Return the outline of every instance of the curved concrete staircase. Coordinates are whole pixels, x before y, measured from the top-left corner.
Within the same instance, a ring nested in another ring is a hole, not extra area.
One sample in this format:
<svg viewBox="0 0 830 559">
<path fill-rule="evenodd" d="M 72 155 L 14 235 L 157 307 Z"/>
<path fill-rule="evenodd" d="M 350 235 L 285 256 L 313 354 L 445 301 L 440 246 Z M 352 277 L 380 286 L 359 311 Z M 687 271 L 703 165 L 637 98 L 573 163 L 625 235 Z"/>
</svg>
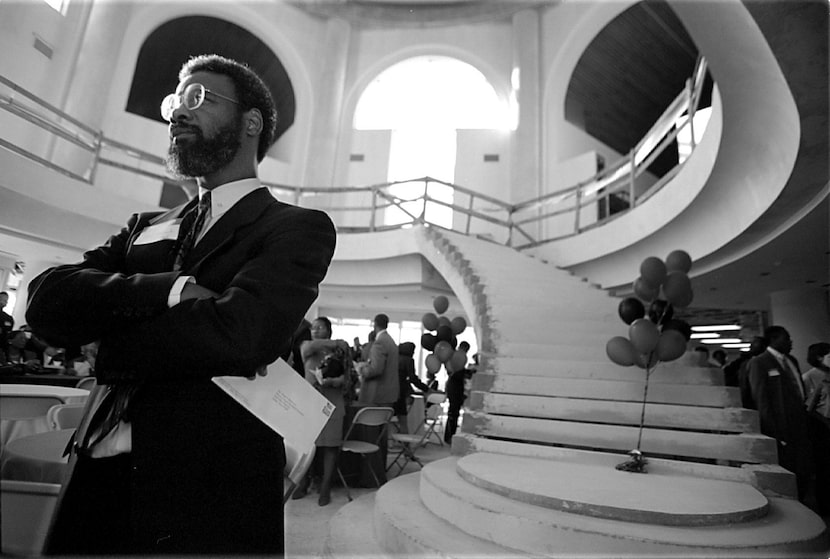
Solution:
<svg viewBox="0 0 830 559">
<path fill-rule="evenodd" d="M 713 556 L 826 556 L 827 544 L 824 521 L 794 499 L 794 476 L 777 465 L 775 442 L 759 433 L 757 412 L 741 409 L 736 388 L 724 387 L 720 370 L 692 366 L 682 360 L 660 364 L 650 375 L 641 447 L 649 462 L 645 475 L 614 469 L 637 444 L 646 373 L 637 367 L 623 368 L 608 361 L 603 347 L 610 336 L 625 335 L 626 327 L 617 316 L 617 299 L 553 266 L 489 242 L 429 228 L 411 230 L 424 257 L 446 278 L 474 323 L 482 357 L 460 429 L 452 441 L 453 457 L 428 464 L 422 471 L 391 480 L 378 491 L 343 507 L 333 519 L 326 549 L 329 556 L 519 557 L 576 555 L 640 557 L 646 554 Z"/>
</svg>

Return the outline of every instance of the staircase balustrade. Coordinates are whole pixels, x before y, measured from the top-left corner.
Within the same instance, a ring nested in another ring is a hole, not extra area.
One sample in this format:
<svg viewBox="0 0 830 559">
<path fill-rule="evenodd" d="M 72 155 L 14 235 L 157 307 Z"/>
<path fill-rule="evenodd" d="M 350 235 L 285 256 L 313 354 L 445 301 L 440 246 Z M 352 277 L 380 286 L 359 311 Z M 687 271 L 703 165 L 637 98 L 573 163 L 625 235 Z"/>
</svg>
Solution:
<svg viewBox="0 0 830 559">
<path fill-rule="evenodd" d="M 328 211 L 342 233 L 390 230 L 426 224 L 468 235 L 481 236 L 520 250 L 537 246 L 596 227 L 637 206 L 668 182 L 682 167 L 682 161 L 642 194 L 635 191 L 635 184 L 659 155 L 673 146 L 680 131 L 689 127 L 694 149 L 694 116 L 697 111 L 706 74 L 706 61 L 699 57 L 694 73 L 683 90 L 638 144 L 629 152 L 589 179 L 527 201 L 511 204 L 466 187 L 429 177 L 364 186 L 326 187 L 301 187 L 265 182 L 276 195 L 300 205 Z M 189 186 L 166 175 L 164 158 L 107 137 L 103 132 L 86 125 L 5 77 L 0 76 L 0 107 L 18 120 L 1 119 L 3 133 L 0 146 L 67 176 L 94 186 L 97 169 L 103 166 L 168 183 L 178 183 L 187 191 Z M 62 142 L 82 151 L 81 158 L 73 153 L 73 169 L 57 161 L 56 148 Z M 589 224 L 581 223 L 585 209 L 604 208 L 603 217 Z M 453 216 L 451 225 L 441 223 L 429 215 L 439 208 L 450 210 Z M 553 232 L 552 220 L 566 220 L 572 215 L 572 226 Z M 433 194 L 437 187 L 450 189 L 451 196 L 444 197 Z M 611 209 L 611 200 L 621 201 L 626 207 Z M 407 196 L 401 196 L 401 185 L 410 185 Z"/>
</svg>

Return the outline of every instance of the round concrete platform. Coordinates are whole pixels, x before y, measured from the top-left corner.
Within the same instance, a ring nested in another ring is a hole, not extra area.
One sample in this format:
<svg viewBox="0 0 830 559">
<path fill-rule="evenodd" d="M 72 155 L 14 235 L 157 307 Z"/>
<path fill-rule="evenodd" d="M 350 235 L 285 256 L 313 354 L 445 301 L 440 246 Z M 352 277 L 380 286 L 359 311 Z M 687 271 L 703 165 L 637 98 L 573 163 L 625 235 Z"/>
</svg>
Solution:
<svg viewBox="0 0 830 559">
<path fill-rule="evenodd" d="M 457 473 L 470 483 L 509 498 L 560 511 L 608 519 L 673 526 L 713 526 L 754 520 L 765 516 L 769 509 L 768 499 L 752 486 L 742 483 L 670 475 L 630 473 L 603 466 L 587 464 L 577 466 L 558 462 L 513 456 L 490 454 L 472 454 L 461 458 L 457 462 Z"/>
</svg>

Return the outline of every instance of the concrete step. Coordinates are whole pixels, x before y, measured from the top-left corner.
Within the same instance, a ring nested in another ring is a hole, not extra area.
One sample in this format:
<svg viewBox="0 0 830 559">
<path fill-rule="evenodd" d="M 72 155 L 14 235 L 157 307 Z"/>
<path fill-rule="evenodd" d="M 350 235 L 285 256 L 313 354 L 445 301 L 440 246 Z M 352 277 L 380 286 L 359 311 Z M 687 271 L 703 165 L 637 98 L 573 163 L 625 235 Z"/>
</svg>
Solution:
<svg viewBox="0 0 830 559">
<path fill-rule="evenodd" d="M 637 447 L 645 453 L 664 456 L 681 456 L 693 459 L 726 460 L 742 463 L 768 464 L 777 462 L 776 441 L 763 435 L 750 433 L 724 434 L 655 428 L 646 426 L 642 431 L 636 426 L 617 425 L 494 415 L 468 410 L 463 415 L 463 432 L 484 437 L 593 449 L 612 449 L 626 452 Z M 636 444 L 641 434 L 641 443 Z"/>
<path fill-rule="evenodd" d="M 490 357 L 487 361 L 488 370 L 492 370 L 502 374 L 514 374 L 563 378 L 603 379 L 612 380 L 641 381 L 645 379 L 646 371 L 638 367 L 622 367 L 610 361 L 604 354 L 595 356 L 593 360 L 577 360 L 534 358 L 530 357 Z M 712 367 L 690 367 L 661 362 L 650 372 L 649 383 L 685 384 L 722 386 L 724 381 L 723 370 Z"/>
<path fill-rule="evenodd" d="M 374 535 L 373 525 L 371 520 L 374 513 L 376 492 L 371 492 L 360 497 L 340 508 L 331 519 L 328 533 L 320 536 L 326 538 L 323 557 L 327 559 L 339 559 L 345 557 L 370 557 L 378 559 L 392 559 L 395 554 L 388 554 L 379 544 Z"/>
<path fill-rule="evenodd" d="M 611 424 L 638 425 L 644 412 L 644 424 L 651 427 L 673 428 L 689 430 L 756 433 L 761 432 L 758 411 L 739 408 L 719 408 L 657 404 L 647 404 L 644 411 L 642 402 L 624 402 L 562 397 L 504 394 L 473 391 L 467 405 L 469 409 L 493 415 L 503 415 Z"/>
<path fill-rule="evenodd" d="M 649 472 L 684 475 L 707 479 L 742 482 L 749 484 L 771 497 L 796 498 L 796 486 L 794 474 L 776 464 L 744 464 L 739 467 L 723 464 L 713 464 L 647 456 Z M 532 444 L 521 442 L 478 437 L 459 431 L 453 438 L 453 455 L 461 456 L 478 452 L 500 454 L 579 464 L 585 463 L 600 464 L 610 468 L 627 459 L 627 450 L 613 451 L 588 450 L 556 446 Z"/>
<path fill-rule="evenodd" d="M 541 395 L 602 400 L 643 402 L 645 378 L 638 381 L 616 380 L 601 378 L 565 378 L 479 372 L 473 376 L 473 390 L 512 394 Z M 648 383 L 647 402 L 657 403 L 725 408 L 741 407 L 739 388 L 732 387 L 689 384 L 672 384 L 665 382 Z"/>
<path fill-rule="evenodd" d="M 374 534 L 378 544 L 388 555 L 409 557 L 471 558 L 476 557 L 506 558 L 525 556 L 517 550 L 502 546 L 459 530 L 454 523 L 437 516 L 424 506 L 420 496 L 421 473 L 413 473 L 390 480 L 376 494 L 373 516 L 361 516 L 359 520 L 369 526 L 371 517 L 374 523 Z M 348 556 L 368 557 L 362 554 L 349 553 Z"/>
<path fill-rule="evenodd" d="M 649 491 L 634 485 L 666 485 L 672 488 L 670 495 L 654 496 L 667 510 L 693 508 L 691 501 L 702 510 L 750 508 L 757 515 L 759 506 L 764 509 L 764 518 L 709 526 L 679 526 L 597 517 L 597 509 L 577 514 L 548 506 L 554 501 L 539 497 L 566 490 L 573 494 L 594 494 L 597 486 L 593 477 L 581 475 L 588 465 L 565 465 L 548 475 L 521 475 L 533 461 L 523 464 L 494 457 L 473 455 L 459 459 L 451 458 L 429 464 L 421 473 L 420 496 L 426 508 L 463 532 L 505 547 L 517 548 L 529 555 L 556 556 L 572 554 L 583 556 L 644 556 L 653 554 L 754 557 L 764 554 L 821 551 L 825 545 L 823 520 L 795 501 L 787 499 L 765 499 L 747 485 L 731 482 L 710 482 L 677 476 L 673 479 L 648 478 L 649 474 L 631 474 L 613 470 L 609 475 L 619 474 L 635 482 L 632 486 L 617 479 L 615 494 L 599 496 L 596 501 L 603 503 L 615 502 L 634 511 L 641 511 L 643 502 L 650 502 Z M 713 484 L 707 489 L 710 495 L 726 491 L 742 496 L 742 506 L 729 505 L 729 495 L 722 495 L 715 505 L 695 497 L 707 483 Z M 463 460 L 477 460 L 477 479 L 487 478 L 488 489 L 468 482 L 471 467 L 464 467 Z M 543 468 L 551 463 L 537 463 L 534 467 Z M 516 489 L 524 483 L 526 493 Z"/>
</svg>

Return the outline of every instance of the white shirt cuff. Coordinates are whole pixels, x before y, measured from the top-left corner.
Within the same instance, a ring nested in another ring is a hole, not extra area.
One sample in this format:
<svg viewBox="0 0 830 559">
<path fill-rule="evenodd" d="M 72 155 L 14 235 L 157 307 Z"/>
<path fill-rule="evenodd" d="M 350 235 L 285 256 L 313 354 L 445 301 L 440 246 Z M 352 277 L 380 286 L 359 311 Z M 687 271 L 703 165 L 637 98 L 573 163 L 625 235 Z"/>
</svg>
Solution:
<svg viewBox="0 0 830 559">
<path fill-rule="evenodd" d="M 167 302 L 169 308 L 174 306 L 180 303 L 182 291 L 187 283 L 195 283 L 195 277 L 183 275 L 178 277 L 171 288 Z"/>
</svg>

